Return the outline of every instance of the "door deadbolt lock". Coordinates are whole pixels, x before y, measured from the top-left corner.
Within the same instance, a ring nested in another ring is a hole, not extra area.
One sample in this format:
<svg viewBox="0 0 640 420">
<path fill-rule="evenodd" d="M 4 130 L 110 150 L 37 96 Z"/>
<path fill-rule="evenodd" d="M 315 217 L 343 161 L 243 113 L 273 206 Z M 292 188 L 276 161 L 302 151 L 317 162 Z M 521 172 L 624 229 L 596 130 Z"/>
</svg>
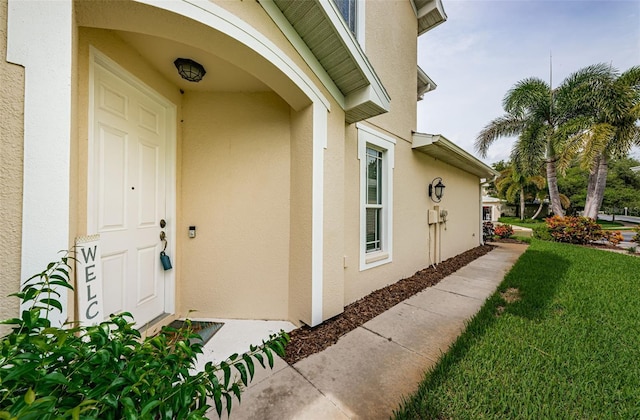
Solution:
<svg viewBox="0 0 640 420">
<path fill-rule="evenodd" d="M 166 225 L 166 221 L 163 219 L 161 219 L 159 223 L 161 228 L 164 228 Z"/>
</svg>

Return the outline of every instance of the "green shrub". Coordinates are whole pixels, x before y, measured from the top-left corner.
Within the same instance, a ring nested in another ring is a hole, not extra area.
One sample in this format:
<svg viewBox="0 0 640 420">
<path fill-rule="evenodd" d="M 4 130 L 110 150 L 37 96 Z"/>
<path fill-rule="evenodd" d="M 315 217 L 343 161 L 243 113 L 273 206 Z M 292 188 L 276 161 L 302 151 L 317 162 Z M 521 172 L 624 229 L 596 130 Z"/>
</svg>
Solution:
<svg viewBox="0 0 640 420">
<path fill-rule="evenodd" d="M 508 238 L 512 235 L 513 235 L 513 228 L 511 225 L 507 224 L 503 224 L 495 226 L 494 231 L 496 235 L 503 239 Z"/>
<path fill-rule="evenodd" d="M 484 222 L 483 223 L 483 242 L 488 242 L 493 240 L 495 232 L 494 231 L 494 224 L 490 221 L 486 221 Z"/>
<path fill-rule="evenodd" d="M 570 216 L 561 217 L 557 216 L 546 219 L 549 232 L 555 241 L 576 244 L 585 244 L 602 239 L 604 237 L 604 233 L 600 226 L 592 219 L 586 217 Z"/>
<path fill-rule="evenodd" d="M 616 246 L 620 244 L 624 239 L 620 231 L 603 230 L 603 238 L 612 245 Z"/>
<path fill-rule="evenodd" d="M 634 227 L 633 231 L 634 229 L 635 234 L 632 238 L 631 241 L 640 244 L 640 225 L 635 227 Z"/>
<path fill-rule="evenodd" d="M 204 419 L 212 400 L 219 416 L 225 410 L 230 413 L 234 397 L 239 400 L 243 388 L 253 378 L 256 361 L 264 367 L 266 362 L 273 368 L 273 353 L 283 356 L 289 337 L 282 331 L 258 347 L 252 346 L 248 352 L 240 356 L 236 354 L 218 365 L 208 362 L 202 372 L 193 371 L 197 355 L 202 353 L 202 346 L 191 328 L 173 329 L 165 327 L 158 335 L 142 339 L 129 313 L 112 315 L 109 320 L 95 326 L 71 326 L 63 328 L 52 327 L 47 315 L 55 308 L 62 310 L 55 287 L 70 288 L 68 256 L 55 263 L 50 263 L 45 271 L 30 278 L 19 293 L 13 294 L 21 300 L 23 310 L 20 318 L 12 318 L 1 323 L 13 326 L 13 330 L 0 340 L 0 419 L 57 419 L 61 418 L 114 419 Z"/>
<path fill-rule="evenodd" d="M 545 223 L 540 225 L 534 226 L 532 229 L 532 236 L 537 239 L 548 241 L 553 241 L 553 237 L 552 237 L 548 227 Z"/>
</svg>

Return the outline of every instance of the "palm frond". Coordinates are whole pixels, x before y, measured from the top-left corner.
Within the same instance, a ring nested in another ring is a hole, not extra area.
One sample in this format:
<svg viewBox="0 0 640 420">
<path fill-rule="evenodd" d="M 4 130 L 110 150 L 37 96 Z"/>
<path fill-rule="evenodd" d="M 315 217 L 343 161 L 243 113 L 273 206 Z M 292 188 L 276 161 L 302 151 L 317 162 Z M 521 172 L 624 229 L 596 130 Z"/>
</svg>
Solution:
<svg viewBox="0 0 640 420">
<path fill-rule="evenodd" d="M 616 81 L 616 83 L 619 83 L 629 87 L 636 91 L 640 91 L 640 66 L 633 66 L 621 74 Z"/>
<path fill-rule="evenodd" d="M 524 121 L 509 114 L 506 114 L 493 120 L 483 128 L 481 132 L 478 135 L 475 142 L 475 148 L 482 157 L 486 157 L 488 149 L 493 142 L 499 138 L 504 137 L 508 137 L 518 135 L 522 130 L 524 125 Z"/>
<path fill-rule="evenodd" d="M 544 161 L 545 156 L 548 145 L 548 134 L 549 128 L 542 123 L 528 125 L 516 142 L 514 142 L 511 153 L 511 159 L 516 168 L 520 171 L 528 175 L 537 174 Z"/>
<path fill-rule="evenodd" d="M 602 123 L 593 126 L 589 131 L 585 133 L 585 142 L 582 155 L 581 166 L 584 169 L 592 169 L 600 155 L 605 154 L 609 146 L 615 137 L 616 131 L 614 127 L 609 124 Z"/>
<path fill-rule="evenodd" d="M 518 82 L 508 91 L 503 100 L 503 107 L 507 113 L 523 118 L 528 114 L 549 110 L 551 106 L 551 88 L 546 82 L 538 78 L 528 78 Z"/>
</svg>

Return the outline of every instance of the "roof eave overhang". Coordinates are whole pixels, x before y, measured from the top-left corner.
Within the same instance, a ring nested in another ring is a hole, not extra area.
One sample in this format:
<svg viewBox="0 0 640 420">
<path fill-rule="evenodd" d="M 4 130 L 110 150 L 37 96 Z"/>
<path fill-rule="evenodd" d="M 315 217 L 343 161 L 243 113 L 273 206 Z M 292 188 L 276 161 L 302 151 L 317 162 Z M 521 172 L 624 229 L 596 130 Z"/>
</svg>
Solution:
<svg viewBox="0 0 640 420">
<path fill-rule="evenodd" d="M 434 90 L 437 88 L 437 85 L 418 65 L 417 70 L 417 99 L 418 101 L 422 100 L 425 94 Z"/>
<path fill-rule="evenodd" d="M 388 112 L 390 108 L 390 97 L 359 44 L 347 26 L 333 2 L 324 0 L 312 0 L 301 2 L 294 0 L 257 0 L 307 63 L 320 80 L 344 110 L 346 123 L 353 123 Z M 305 8 L 304 13 L 299 13 L 301 8 Z M 330 41 L 332 48 L 326 48 Z M 322 36 L 318 36 L 318 31 L 322 31 Z M 333 57 L 340 57 L 339 61 Z"/>
<path fill-rule="evenodd" d="M 424 153 L 428 155 L 478 177 L 482 179 L 492 179 L 499 175 L 498 172 L 458 146 L 441 135 L 437 134 L 413 133 L 413 143 L 412 148 L 417 151 Z"/>
<path fill-rule="evenodd" d="M 418 36 L 419 36 L 427 32 L 445 22 L 448 18 L 442 4 L 442 0 L 413 0 L 412 2 L 418 21 Z"/>
</svg>

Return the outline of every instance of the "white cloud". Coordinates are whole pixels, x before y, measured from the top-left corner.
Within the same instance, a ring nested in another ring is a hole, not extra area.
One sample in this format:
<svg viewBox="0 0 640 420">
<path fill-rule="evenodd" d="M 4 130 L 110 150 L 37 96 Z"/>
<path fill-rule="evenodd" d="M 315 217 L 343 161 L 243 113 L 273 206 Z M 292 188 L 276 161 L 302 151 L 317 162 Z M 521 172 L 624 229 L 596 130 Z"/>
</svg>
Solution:
<svg viewBox="0 0 640 420">
<path fill-rule="evenodd" d="M 640 2 L 632 1 L 599 2 L 587 1 L 464 1 L 444 0 L 444 6 L 449 18 L 446 22 L 420 38 L 418 46 L 418 63 L 439 86 L 436 90 L 426 95 L 418 107 L 418 131 L 442 134 L 473 154 L 473 145 L 476 135 L 486 124 L 503 113 L 501 105 L 503 96 L 511 86 L 519 80 L 533 76 L 549 80 L 549 53 L 553 51 L 553 81 L 554 87 L 570 73 L 588 65 L 600 62 L 610 63 L 621 70 L 640 64 Z M 492 147 L 484 161 L 489 163 L 508 158 L 512 141 L 502 139 Z"/>
</svg>

